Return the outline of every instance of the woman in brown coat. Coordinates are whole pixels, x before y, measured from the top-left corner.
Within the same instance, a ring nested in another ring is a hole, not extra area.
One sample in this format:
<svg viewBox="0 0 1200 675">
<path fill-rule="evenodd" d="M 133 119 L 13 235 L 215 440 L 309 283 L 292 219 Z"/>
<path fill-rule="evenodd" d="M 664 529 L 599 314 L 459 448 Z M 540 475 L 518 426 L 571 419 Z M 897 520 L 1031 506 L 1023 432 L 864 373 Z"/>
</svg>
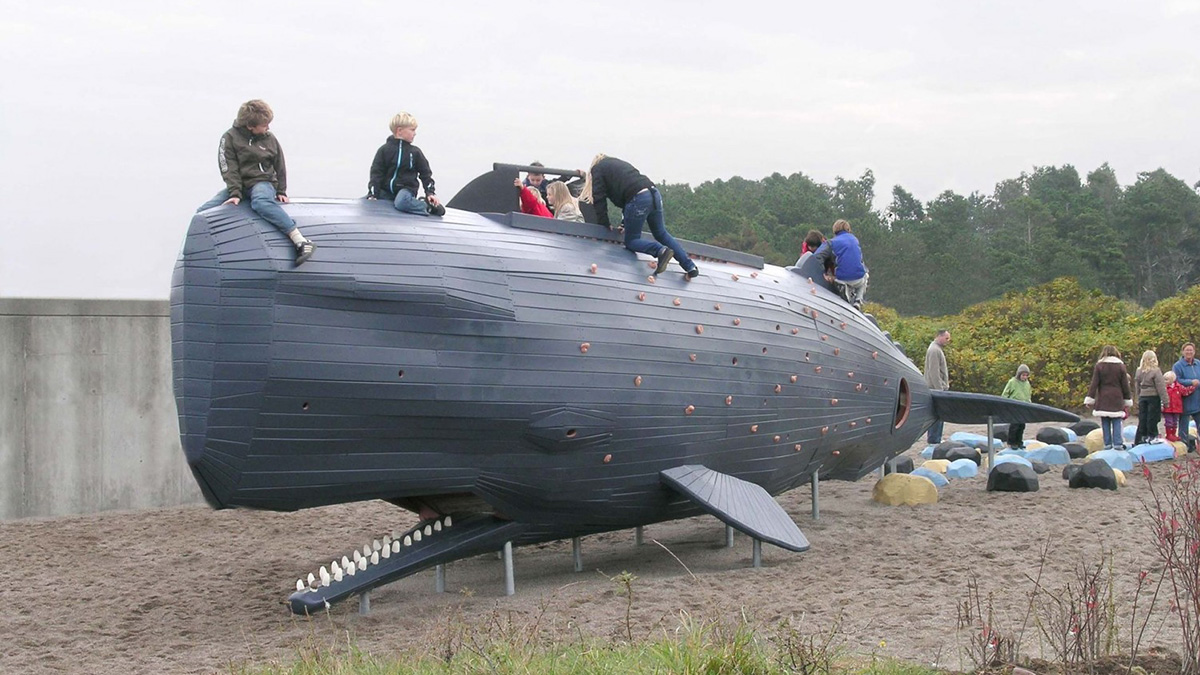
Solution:
<svg viewBox="0 0 1200 675">
<path fill-rule="evenodd" d="M 1116 347 L 1112 345 L 1105 345 L 1102 350 L 1099 359 L 1095 365 L 1087 396 L 1084 402 L 1085 406 L 1092 407 L 1094 416 L 1099 418 L 1103 432 L 1105 449 L 1124 449 L 1121 423 L 1132 404 L 1131 390 L 1127 370 Z"/>
</svg>

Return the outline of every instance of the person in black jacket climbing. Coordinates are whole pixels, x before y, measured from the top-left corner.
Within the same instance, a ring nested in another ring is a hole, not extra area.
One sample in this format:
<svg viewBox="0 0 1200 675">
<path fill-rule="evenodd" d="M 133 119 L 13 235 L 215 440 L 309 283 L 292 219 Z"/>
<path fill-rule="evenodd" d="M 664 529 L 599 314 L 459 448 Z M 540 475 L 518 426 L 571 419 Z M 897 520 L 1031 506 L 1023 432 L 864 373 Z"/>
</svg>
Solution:
<svg viewBox="0 0 1200 675">
<path fill-rule="evenodd" d="M 663 204 L 661 194 L 651 181 L 628 162 L 598 153 L 591 163 L 580 198 L 593 204 L 598 223 L 610 229 L 606 200 L 610 200 L 623 211 L 624 238 L 626 249 L 650 255 L 657 259 L 656 275 L 664 272 L 673 256 L 681 266 L 689 280 L 698 276 L 700 271 L 681 245 L 666 231 L 663 213 Z M 648 224 L 655 241 L 641 237 L 644 224 Z"/>
</svg>

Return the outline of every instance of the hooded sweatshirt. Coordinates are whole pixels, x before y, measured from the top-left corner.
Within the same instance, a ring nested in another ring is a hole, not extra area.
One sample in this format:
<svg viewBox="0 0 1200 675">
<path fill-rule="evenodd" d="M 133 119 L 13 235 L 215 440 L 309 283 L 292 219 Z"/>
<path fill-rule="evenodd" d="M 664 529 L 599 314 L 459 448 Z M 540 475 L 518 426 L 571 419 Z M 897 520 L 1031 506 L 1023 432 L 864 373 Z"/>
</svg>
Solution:
<svg viewBox="0 0 1200 675">
<path fill-rule="evenodd" d="M 242 199 L 247 197 L 252 186 L 263 181 L 272 183 L 278 195 L 286 195 L 287 190 L 285 161 L 281 147 L 276 137 L 268 131 L 261 135 L 254 135 L 245 127 L 234 126 L 223 134 L 219 143 L 218 162 L 220 171 L 230 196 Z"/>
<path fill-rule="evenodd" d="M 1005 386 L 1002 393 L 1002 397 L 1027 402 L 1031 402 L 1031 383 L 1027 380 L 1022 381 L 1019 376 L 1023 373 L 1029 374 L 1030 370 L 1027 365 L 1021 364 L 1016 371 L 1016 375 L 1009 380 Z"/>
</svg>

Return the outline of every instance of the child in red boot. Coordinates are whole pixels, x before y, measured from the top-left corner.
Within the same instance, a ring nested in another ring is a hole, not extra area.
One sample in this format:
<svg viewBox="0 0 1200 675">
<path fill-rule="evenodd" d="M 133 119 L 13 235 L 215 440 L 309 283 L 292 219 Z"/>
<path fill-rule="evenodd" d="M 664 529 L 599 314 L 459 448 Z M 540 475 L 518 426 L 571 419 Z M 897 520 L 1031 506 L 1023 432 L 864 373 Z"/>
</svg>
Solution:
<svg viewBox="0 0 1200 675">
<path fill-rule="evenodd" d="M 1175 373 L 1167 370 L 1163 375 L 1166 384 L 1167 400 L 1164 404 L 1163 409 L 1167 440 L 1173 442 L 1180 441 L 1177 431 L 1181 415 L 1183 411 L 1182 398 L 1190 394 L 1195 390 L 1196 386 L 1185 386 L 1178 383 Z"/>
</svg>

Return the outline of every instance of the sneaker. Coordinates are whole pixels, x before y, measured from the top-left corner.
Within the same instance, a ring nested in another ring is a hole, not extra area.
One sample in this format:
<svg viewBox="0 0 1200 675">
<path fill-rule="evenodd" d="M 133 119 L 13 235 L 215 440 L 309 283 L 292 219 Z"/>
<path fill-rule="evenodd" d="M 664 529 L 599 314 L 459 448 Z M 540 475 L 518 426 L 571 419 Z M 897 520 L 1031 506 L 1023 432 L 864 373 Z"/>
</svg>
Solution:
<svg viewBox="0 0 1200 675">
<path fill-rule="evenodd" d="M 673 250 L 668 247 L 663 247 L 663 250 L 657 255 L 657 266 L 654 273 L 656 275 L 663 273 L 667 268 L 674 254 Z"/>
<path fill-rule="evenodd" d="M 693 267 L 691 270 L 687 271 L 685 275 L 687 279 L 693 279 L 699 276 L 700 274 L 698 267 Z"/>
<path fill-rule="evenodd" d="M 297 256 L 295 261 L 296 267 L 307 261 L 313 254 L 315 250 L 315 244 L 306 239 L 303 243 L 296 247 Z"/>
<path fill-rule="evenodd" d="M 427 210 L 431 215 L 438 216 L 444 216 L 446 212 L 444 205 L 440 204 L 433 205 L 431 204 L 427 205 Z"/>
</svg>

